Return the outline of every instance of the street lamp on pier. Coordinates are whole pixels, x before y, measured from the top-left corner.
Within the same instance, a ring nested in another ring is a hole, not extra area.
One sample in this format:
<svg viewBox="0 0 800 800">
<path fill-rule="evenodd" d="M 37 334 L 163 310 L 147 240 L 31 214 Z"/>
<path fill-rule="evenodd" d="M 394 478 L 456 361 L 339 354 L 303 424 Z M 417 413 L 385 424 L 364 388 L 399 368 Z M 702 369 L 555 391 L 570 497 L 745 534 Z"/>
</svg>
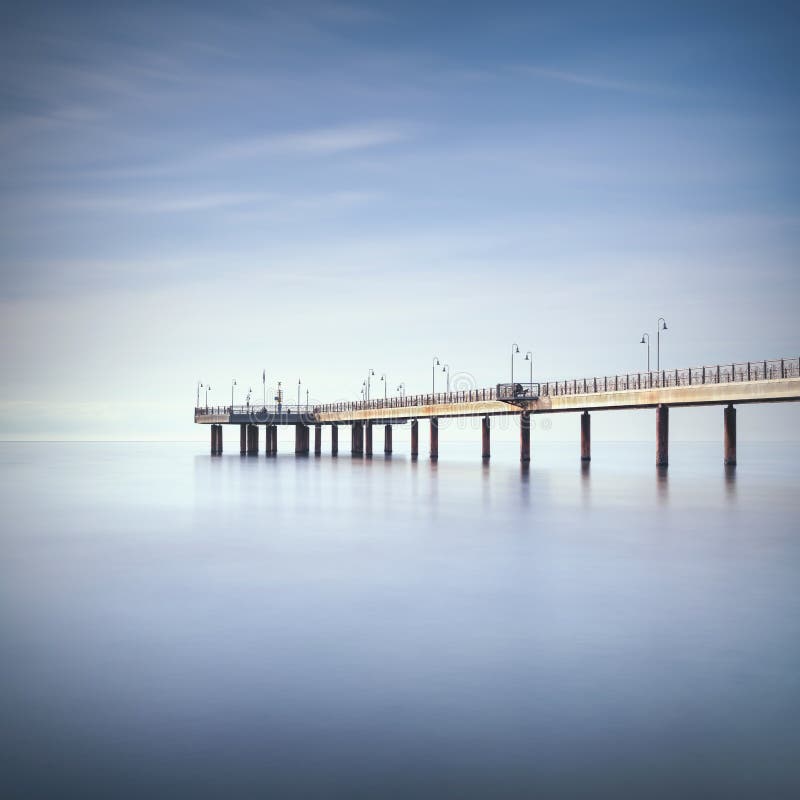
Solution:
<svg viewBox="0 0 800 800">
<path fill-rule="evenodd" d="M 511 378 L 512 392 L 514 392 L 514 358 L 515 354 L 519 354 L 520 352 L 518 345 L 516 343 L 512 344 L 511 357 Z"/>
<path fill-rule="evenodd" d="M 401 384 L 397 386 L 397 390 L 400 394 L 401 397 L 405 397 L 405 385 L 406 384 L 402 383 Z"/>
<path fill-rule="evenodd" d="M 381 376 L 380 380 L 384 383 L 384 400 L 386 401 L 387 398 L 388 386 L 387 376 L 384 372 Z"/>
<path fill-rule="evenodd" d="M 367 373 L 366 386 L 366 393 L 365 398 L 368 402 L 370 400 L 371 376 L 375 375 L 374 369 L 370 368 Z"/>
<path fill-rule="evenodd" d="M 297 398 L 297 406 L 298 414 L 300 411 L 300 403 L 301 385 L 301 381 L 302 380 L 298 379 Z"/>
<path fill-rule="evenodd" d="M 663 317 L 659 317 L 657 324 L 657 370 L 660 371 L 660 334 L 662 330 L 667 330 L 667 326 L 666 322 Z"/>
<path fill-rule="evenodd" d="M 201 388 L 205 387 L 203 383 L 198 381 L 197 384 L 197 392 L 196 407 L 200 408 L 199 407 L 199 394 L 200 388 Z"/>
<path fill-rule="evenodd" d="M 208 392 L 213 388 L 209 385 L 205 385 L 205 403 L 206 413 L 208 410 Z"/>
<path fill-rule="evenodd" d="M 650 372 L 650 336 L 648 332 L 642 333 L 641 344 L 647 344 L 647 365 L 648 375 Z"/>
<path fill-rule="evenodd" d="M 234 395 L 234 387 L 237 386 L 237 382 L 234 378 L 232 381 L 231 390 L 231 413 L 233 413 Z"/>
<path fill-rule="evenodd" d="M 532 393 L 532 366 L 533 368 L 532 352 L 527 350 L 524 360 L 529 360 L 530 376 L 530 384 L 529 389 Z"/>
<path fill-rule="evenodd" d="M 440 362 L 438 357 L 434 356 L 432 360 L 432 394 L 436 395 L 435 394 L 435 367 L 440 366 Z"/>
<path fill-rule="evenodd" d="M 450 389 L 450 364 L 445 364 L 441 370 L 446 373 L 446 391 L 449 395 Z"/>
</svg>

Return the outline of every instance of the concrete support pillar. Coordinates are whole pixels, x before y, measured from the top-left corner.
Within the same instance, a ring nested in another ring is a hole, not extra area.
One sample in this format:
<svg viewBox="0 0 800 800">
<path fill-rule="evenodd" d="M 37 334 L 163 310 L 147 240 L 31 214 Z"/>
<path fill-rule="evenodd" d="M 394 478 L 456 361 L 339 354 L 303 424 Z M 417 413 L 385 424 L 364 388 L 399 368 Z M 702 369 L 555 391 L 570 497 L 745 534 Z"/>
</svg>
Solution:
<svg viewBox="0 0 800 800">
<path fill-rule="evenodd" d="M 308 454 L 309 450 L 309 427 L 301 423 L 296 423 L 295 428 L 295 454 Z"/>
<path fill-rule="evenodd" d="M 259 429 L 257 425 L 251 424 L 247 424 L 247 455 L 257 455 L 259 450 Z"/>
<path fill-rule="evenodd" d="M 587 462 L 591 460 L 591 425 L 589 411 L 584 411 L 581 415 L 581 460 Z"/>
<path fill-rule="evenodd" d="M 274 438 L 276 431 L 275 425 L 265 425 L 265 455 L 268 456 L 273 455 L 275 451 L 275 445 Z"/>
<path fill-rule="evenodd" d="M 386 424 L 384 427 L 384 454 L 392 454 L 392 428 L 391 424 Z"/>
<path fill-rule="evenodd" d="M 322 428 L 321 424 L 317 423 L 314 427 L 315 436 L 314 439 L 314 452 L 315 456 L 321 456 L 322 440 Z"/>
<path fill-rule="evenodd" d="M 222 453 L 222 438 L 221 425 L 213 424 L 211 426 L 211 455 L 217 455 Z"/>
<path fill-rule="evenodd" d="M 338 425 L 332 424 L 330 429 L 331 431 L 331 456 L 338 456 Z"/>
<path fill-rule="evenodd" d="M 438 418 L 432 417 L 430 420 L 430 460 L 438 460 Z"/>
<path fill-rule="evenodd" d="M 247 452 L 247 424 L 240 424 L 240 454 L 244 456 Z"/>
<path fill-rule="evenodd" d="M 352 446 L 351 453 L 354 455 L 359 456 L 363 455 L 363 425 L 361 421 L 352 422 Z"/>
<path fill-rule="evenodd" d="M 520 458 L 521 462 L 526 463 L 530 461 L 530 413 L 526 411 L 521 413 L 520 418 Z"/>
<path fill-rule="evenodd" d="M 669 426 L 668 405 L 659 405 L 656 409 L 656 465 L 666 467 L 668 464 Z"/>
<path fill-rule="evenodd" d="M 728 405 L 724 410 L 724 465 L 734 466 L 737 462 L 736 441 L 736 410 L 733 405 Z"/>
<path fill-rule="evenodd" d="M 365 436 L 365 455 L 368 457 L 372 457 L 373 453 L 373 423 L 369 421 L 364 422 Z"/>
<path fill-rule="evenodd" d="M 490 437 L 490 420 L 489 416 L 484 416 L 481 421 L 482 441 L 482 457 L 484 460 L 488 460 L 491 454 Z"/>
<path fill-rule="evenodd" d="M 419 449 L 418 420 L 414 418 L 411 422 L 411 457 L 418 457 Z"/>
</svg>

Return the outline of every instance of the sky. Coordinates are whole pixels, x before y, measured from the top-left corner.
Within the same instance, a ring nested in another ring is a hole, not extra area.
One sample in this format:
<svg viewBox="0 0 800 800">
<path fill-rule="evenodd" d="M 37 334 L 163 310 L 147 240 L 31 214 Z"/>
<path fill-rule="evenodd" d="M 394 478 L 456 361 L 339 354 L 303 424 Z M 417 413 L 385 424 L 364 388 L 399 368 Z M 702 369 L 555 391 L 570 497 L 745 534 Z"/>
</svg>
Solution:
<svg viewBox="0 0 800 800">
<path fill-rule="evenodd" d="M 209 403 L 229 403 L 232 379 L 237 379 L 236 403 L 262 395 L 262 369 L 272 396 L 277 381 L 320 402 L 357 398 L 368 369 L 376 370 L 373 397 L 404 383 L 409 393 L 430 390 L 432 356 L 438 356 L 462 386 L 490 386 L 509 379 L 511 344 L 533 353 L 534 381 L 646 370 L 645 332 L 652 334 L 654 363 L 656 319 L 666 318 L 660 361 L 668 368 L 799 355 L 797 309 L 800 286 L 800 103 L 800 9 L 793 3 L 607 3 L 79 2 L 5 2 L 0 15 L 0 439 L 188 439 L 208 434 L 191 424 L 198 380 L 211 385 Z M 748 409 L 739 437 L 800 440 L 796 404 Z M 600 426 L 608 438 L 652 437 L 652 415 L 615 413 Z M 677 435 L 710 439 L 720 436 L 721 410 L 681 412 Z M 578 418 L 553 425 L 568 437 Z"/>
</svg>

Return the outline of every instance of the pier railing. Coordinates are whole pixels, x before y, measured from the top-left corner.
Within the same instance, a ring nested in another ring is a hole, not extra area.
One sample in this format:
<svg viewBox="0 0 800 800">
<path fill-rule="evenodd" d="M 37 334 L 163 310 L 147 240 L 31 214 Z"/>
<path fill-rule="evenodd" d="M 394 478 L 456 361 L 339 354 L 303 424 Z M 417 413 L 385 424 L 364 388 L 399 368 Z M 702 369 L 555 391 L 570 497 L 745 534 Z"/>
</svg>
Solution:
<svg viewBox="0 0 800 800">
<path fill-rule="evenodd" d="M 538 393 L 542 396 L 554 396 L 665 388 L 780 379 L 800 376 L 800 358 L 735 363 L 677 369 L 643 372 L 541 383 Z M 517 394 L 516 399 L 523 399 Z"/>
<path fill-rule="evenodd" d="M 310 404 L 306 405 L 301 403 L 299 407 L 297 404 L 269 405 L 258 404 L 240 405 L 201 406 L 195 408 L 195 414 L 199 416 L 208 415 L 240 415 L 249 416 L 253 415 L 264 416 L 292 416 L 314 414 L 314 406 Z"/>
<path fill-rule="evenodd" d="M 800 377 L 800 358 L 778 359 L 654 371 L 632 372 L 623 374 L 537 383 L 499 384 L 495 387 L 451 392 L 419 394 L 365 401 L 344 401 L 313 406 L 313 413 L 357 411 L 361 410 L 403 408 L 429 405 L 487 401 L 523 401 L 543 397 L 692 386 L 726 383 L 770 380 Z"/>
</svg>

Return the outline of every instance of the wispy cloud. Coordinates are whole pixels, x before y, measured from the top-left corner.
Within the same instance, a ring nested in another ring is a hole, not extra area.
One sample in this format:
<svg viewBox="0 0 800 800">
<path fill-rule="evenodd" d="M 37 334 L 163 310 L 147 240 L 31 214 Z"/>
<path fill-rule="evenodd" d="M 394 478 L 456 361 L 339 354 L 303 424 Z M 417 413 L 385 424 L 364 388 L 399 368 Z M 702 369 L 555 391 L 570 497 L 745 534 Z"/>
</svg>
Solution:
<svg viewBox="0 0 800 800">
<path fill-rule="evenodd" d="M 267 155 L 279 154 L 321 156 L 368 149 L 398 142 L 408 138 L 410 132 L 406 126 L 387 124 L 367 124 L 369 125 L 320 128 L 242 140 L 225 145 L 217 149 L 215 154 L 219 158 L 246 158 Z"/>
<path fill-rule="evenodd" d="M 617 79 L 598 74 L 590 74 L 533 66 L 524 66 L 519 68 L 523 73 L 544 79 L 606 91 L 633 93 L 653 93 L 659 91 L 656 87 L 637 82 Z"/>
<path fill-rule="evenodd" d="M 176 194 L 156 194 L 145 193 L 130 195 L 84 194 L 79 195 L 53 196 L 49 199 L 48 204 L 59 209 L 69 211 L 144 213 L 179 213 L 212 210 L 246 206 L 267 201 L 270 196 L 260 193 L 238 192 L 201 192 L 193 193 L 188 191 Z"/>
<path fill-rule="evenodd" d="M 282 218 L 298 212 L 318 212 L 323 214 L 345 210 L 373 201 L 379 196 L 375 193 L 357 190 L 291 194 L 271 192 L 231 192 L 185 191 L 177 193 L 155 192 L 139 192 L 130 194 L 86 193 L 62 195 L 51 195 L 46 199 L 36 199 L 36 204 L 40 209 L 44 206 L 61 211 L 83 213 L 163 214 L 187 214 L 210 211 L 226 211 L 235 213 L 236 218 L 268 216 L 274 218 Z"/>
</svg>

